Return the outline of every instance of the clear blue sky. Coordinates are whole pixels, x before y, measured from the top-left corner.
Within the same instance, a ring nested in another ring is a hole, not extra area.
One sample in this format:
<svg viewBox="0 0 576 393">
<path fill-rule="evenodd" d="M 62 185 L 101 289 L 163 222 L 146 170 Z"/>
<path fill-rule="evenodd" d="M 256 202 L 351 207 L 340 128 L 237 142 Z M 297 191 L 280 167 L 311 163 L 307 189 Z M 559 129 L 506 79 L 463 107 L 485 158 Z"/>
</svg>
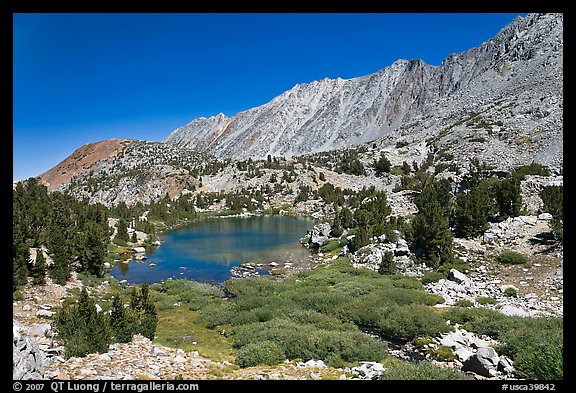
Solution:
<svg viewBox="0 0 576 393">
<path fill-rule="evenodd" d="M 265 103 L 297 84 L 325 78 L 351 78 L 371 74 L 401 59 L 419 58 L 432 65 L 438 65 L 451 53 L 460 53 L 489 39 L 519 14 L 483 13 L 451 14 L 425 13 L 402 14 L 398 13 L 270 14 L 49 14 L 13 14 L 13 46 L 13 179 L 23 179 L 40 174 L 56 165 L 83 144 L 114 138 L 160 141 L 175 129 L 200 116 L 210 117 L 221 112 L 229 116 Z"/>
</svg>

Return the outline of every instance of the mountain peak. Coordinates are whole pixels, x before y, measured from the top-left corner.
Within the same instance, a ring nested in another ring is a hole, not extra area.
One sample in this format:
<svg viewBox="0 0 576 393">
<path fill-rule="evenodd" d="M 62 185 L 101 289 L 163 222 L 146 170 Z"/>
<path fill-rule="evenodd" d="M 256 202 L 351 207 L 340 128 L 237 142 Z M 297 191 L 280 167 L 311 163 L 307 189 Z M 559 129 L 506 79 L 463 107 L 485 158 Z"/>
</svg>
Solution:
<svg viewBox="0 0 576 393">
<path fill-rule="evenodd" d="M 335 149 L 387 137 L 420 118 L 426 113 L 435 120 L 429 120 L 430 132 L 438 132 L 438 128 L 467 112 L 474 111 L 486 102 L 497 101 L 511 92 L 513 97 L 528 86 L 543 86 L 530 91 L 532 97 L 541 95 L 538 89 L 554 90 L 552 95 L 561 97 L 562 53 L 562 32 L 563 18 L 561 14 L 531 14 L 524 18 L 516 18 L 493 38 L 476 47 L 461 53 L 452 53 L 438 66 L 431 66 L 420 59 L 400 59 L 373 74 L 350 79 L 324 79 L 296 85 L 264 105 L 241 112 L 230 118 L 220 115 L 210 118 L 197 119 L 171 133 L 164 142 L 205 151 L 221 158 L 264 158 L 269 154 L 276 156 L 292 156 Z"/>
</svg>

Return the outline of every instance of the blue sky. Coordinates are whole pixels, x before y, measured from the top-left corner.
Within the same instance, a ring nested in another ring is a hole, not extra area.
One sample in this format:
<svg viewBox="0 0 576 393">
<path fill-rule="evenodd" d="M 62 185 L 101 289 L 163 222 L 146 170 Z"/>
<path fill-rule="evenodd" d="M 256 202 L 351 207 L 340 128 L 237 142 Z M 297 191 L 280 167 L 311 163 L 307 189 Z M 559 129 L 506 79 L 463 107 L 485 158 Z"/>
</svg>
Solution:
<svg viewBox="0 0 576 393">
<path fill-rule="evenodd" d="M 83 144 L 114 138 L 161 141 L 173 130 L 200 116 L 209 117 L 221 112 L 229 116 L 265 103 L 297 84 L 325 78 L 351 78 L 371 74 L 401 59 L 419 58 L 432 65 L 438 65 L 451 53 L 460 53 L 489 39 L 518 15 L 509 13 L 421 13 L 361 13 L 193 14 L 59 14 L 13 14 L 13 180 L 36 176 L 56 165 Z"/>
</svg>

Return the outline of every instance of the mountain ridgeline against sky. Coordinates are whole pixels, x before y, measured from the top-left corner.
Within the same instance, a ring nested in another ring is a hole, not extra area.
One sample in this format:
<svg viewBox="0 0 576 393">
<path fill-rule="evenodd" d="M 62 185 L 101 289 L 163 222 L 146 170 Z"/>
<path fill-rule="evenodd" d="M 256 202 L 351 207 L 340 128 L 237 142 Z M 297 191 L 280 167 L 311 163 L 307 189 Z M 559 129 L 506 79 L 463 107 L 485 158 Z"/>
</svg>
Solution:
<svg viewBox="0 0 576 393">
<path fill-rule="evenodd" d="M 420 122 L 420 129 L 432 133 L 448 125 L 466 113 L 475 111 L 483 105 L 516 96 L 526 113 L 538 112 L 545 103 L 552 107 L 545 120 L 534 124 L 533 115 L 526 118 L 531 125 L 517 124 L 522 127 L 540 128 L 543 133 L 556 128 L 555 139 L 562 138 L 562 100 L 563 18 L 562 14 L 531 14 L 524 18 L 518 17 L 491 39 L 478 47 L 459 54 L 452 54 L 438 66 L 431 66 L 420 60 L 401 60 L 371 75 L 350 79 L 327 79 L 297 85 L 264 105 L 241 112 L 230 118 L 222 114 L 213 117 L 196 119 L 171 133 L 163 142 L 195 149 L 212 154 L 219 158 L 264 158 L 269 154 L 273 156 L 294 156 L 334 149 L 370 141 L 396 133 L 401 127 L 415 120 Z M 522 117 L 514 114 L 516 122 Z"/>
<path fill-rule="evenodd" d="M 563 14 L 531 14 L 524 18 L 518 17 L 490 40 L 463 53 L 450 55 L 438 66 L 431 66 L 420 60 L 401 60 L 371 75 L 350 79 L 326 79 L 298 85 L 263 105 L 228 117 L 222 114 L 208 118 L 199 118 L 174 131 L 162 142 L 123 140 L 102 141 L 83 146 L 58 165 L 39 176 L 50 190 L 69 190 L 79 197 L 106 204 L 150 202 L 164 195 L 177 196 L 184 192 L 207 192 L 234 191 L 247 185 L 227 159 L 265 159 L 269 156 L 288 158 L 364 145 L 360 159 L 367 167 L 383 153 L 396 165 L 425 162 L 429 153 L 437 154 L 442 166 L 436 169 L 467 170 L 470 159 L 476 159 L 498 170 L 507 171 L 533 162 L 558 168 L 563 166 Z M 271 181 L 266 175 L 262 178 L 254 186 Z M 384 186 L 375 180 L 376 187 Z"/>
</svg>

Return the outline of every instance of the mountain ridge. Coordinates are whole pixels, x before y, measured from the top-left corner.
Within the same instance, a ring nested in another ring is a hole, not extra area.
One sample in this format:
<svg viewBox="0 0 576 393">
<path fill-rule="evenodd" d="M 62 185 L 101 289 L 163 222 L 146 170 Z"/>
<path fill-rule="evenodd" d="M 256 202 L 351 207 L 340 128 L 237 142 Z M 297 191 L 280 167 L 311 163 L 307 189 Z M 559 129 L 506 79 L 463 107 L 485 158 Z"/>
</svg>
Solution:
<svg viewBox="0 0 576 393">
<path fill-rule="evenodd" d="M 468 97 L 473 89 L 481 91 L 485 100 L 499 96 L 505 85 L 511 85 L 510 78 L 514 79 L 514 72 L 531 64 L 522 64 L 560 51 L 563 47 L 562 30 L 563 18 L 561 14 L 531 14 L 524 18 L 518 17 L 498 32 L 496 36 L 478 46 L 458 54 L 452 53 L 438 66 L 432 66 L 419 59 L 408 60 L 400 59 L 373 74 L 347 79 L 328 79 L 299 84 L 262 105 L 224 118 L 220 115 L 213 117 L 196 119 L 169 134 L 163 142 L 201 150 L 219 158 L 262 159 L 268 155 L 289 157 L 329 150 L 371 141 L 389 135 L 430 107 L 435 107 L 451 100 L 477 98 L 478 94 Z M 452 102 L 452 109 L 438 115 L 437 123 L 450 118 L 461 108 Z"/>
<path fill-rule="evenodd" d="M 171 133 L 163 142 L 132 141 L 113 154 L 92 155 L 90 163 L 84 161 L 75 163 L 79 156 L 76 152 L 54 168 L 41 175 L 40 179 L 50 184 L 51 190 L 69 191 L 78 197 L 105 204 L 151 202 L 168 193 L 171 197 L 184 193 L 235 191 L 249 184 L 254 187 L 270 184 L 272 171 L 262 170 L 263 176 L 244 178 L 247 174 L 235 167 L 244 165 L 230 160 L 266 159 L 270 157 L 304 159 L 320 153 L 336 152 L 330 160 L 343 159 L 356 149 L 360 160 L 368 169 L 383 154 L 396 166 L 407 164 L 419 166 L 428 161 L 428 155 L 435 156 L 435 172 L 442 176 L 459 176 L 467 171 L 471 159 L 476 159 L 502 172 L 533 162 L 553 167 L 554 173 L 560 173 L 563 162 L 563 16 L 559 14 L 531 14 L 525 18 L 517 19 L 479 47 L 448 56 L 439 66 L 431 66 L 420 60 L 398 60 L 390 66 L 369 75 L 348 79 L 324 79 L 296 85 L 267 103 L 229 117 L 221 113 L 215 116 L 198 118 Z M 340 187 L 356 187 L 363 183 L 391 189 L 399 179 L 393 174 L 385 183 L 368 170 L 363 177 L 351 181 L 334 172 L 324 174 Z M 302 173 L 292 189 L 311 181 Z"/>
</svg>

